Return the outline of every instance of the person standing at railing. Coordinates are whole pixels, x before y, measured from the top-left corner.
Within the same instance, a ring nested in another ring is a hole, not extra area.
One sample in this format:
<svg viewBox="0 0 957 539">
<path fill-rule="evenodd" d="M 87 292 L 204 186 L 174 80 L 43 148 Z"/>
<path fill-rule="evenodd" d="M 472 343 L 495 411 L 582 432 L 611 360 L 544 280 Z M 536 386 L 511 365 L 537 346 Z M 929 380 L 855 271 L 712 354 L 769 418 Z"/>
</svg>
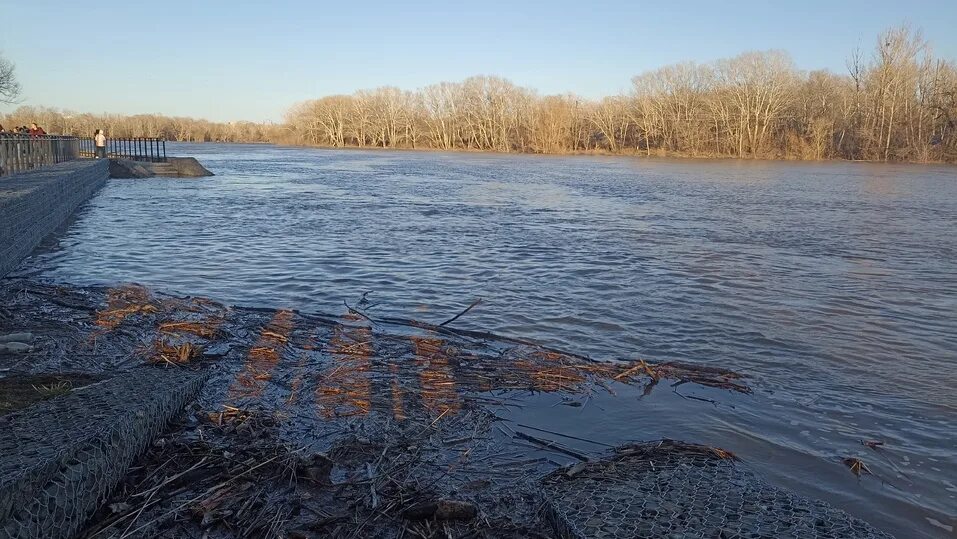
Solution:
<svg viewBox="0 0 957 539">
<path fill-rule="evenodd" d="M 94 139 L 95 143 L 95 158 L 106 158 L 106 138 L 105 133 L 102 129 L 97 129 L 95 133 Z"/>
<path fill-rule="evenodd" d="M 0 140 L 0 176 L 5 175 L 6 161 L 8 158 L 8 151 L 7 144 L 5 144 Z M 0 139 L 9 138 L 8 135 L 2 124 L 0 124 Z"/>
<path fill-rule="evenodd" d="M 39 126 L 35 122 L 30 125 L 29 134 L 33 137 L 37 137 L 41 136 L 46 135 L 46 132 Z"/>
</svg>

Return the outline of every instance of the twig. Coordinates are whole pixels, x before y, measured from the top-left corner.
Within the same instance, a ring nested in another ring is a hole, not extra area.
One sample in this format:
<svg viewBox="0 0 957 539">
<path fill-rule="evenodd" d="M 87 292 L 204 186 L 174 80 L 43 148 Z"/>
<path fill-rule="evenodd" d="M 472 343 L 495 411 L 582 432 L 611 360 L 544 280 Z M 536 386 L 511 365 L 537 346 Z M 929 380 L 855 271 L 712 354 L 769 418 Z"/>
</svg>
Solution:
<svg viewBox="0 0 957 539">
<path fill-rule="evenodd" d="M 349 306 L 347 302 L 343 299 L 343 303 L 350 313 L 356 314 L 369 321 L 369 322 L 374 324 L 375 322 L 374 320 L 364 313 L 360 311 Z"/>
<path fill-rule="evenodd" d="M 199 500 L 205 496 L 216 491 L 237 479 L 279 458 L 282 455 L 276 455 L 218 484 L 211 487 L 199 495 L 184 502 L 173 509 L 155 518 L 129 533 L 135 533 L 170 515 L 175 513 L 184 507 Z"/>
<path fill-rule="evenodd" d="M 484 301 L 480 298 L 474 301 L 465 309 L 458 314 L 442 323 L 438 324 L 439 327 L 443 327 L 459 318 L 470 311 L 470 310 L 483 302 Z"/>
<path fill-rule="evenodd" d="M 135 515 L 123 533 L 120 537 L 120 539 L 124 539 L 129 536 L 130 530 L 146 508 L 150 505 L 150 502 L 156 493 L 159 492 L 159 487 L 151 492 L 149 496 L 139 510 Z"/>
<path fill-rule="evenodd" d="M 372 464 L 367 462 L 366 465 L 367 476 L 370 481 L 371 505 L 373 510 L 377 508 L 379 503 L 378 497 L 376 492 L 375 483 L 375 475 L 374 470 Z"/>
<path fill-rule="evenodd" d="M 591 363 L 596 361 L 586 356 L 569 352 L 546 346 L 533 340 L 503 336 L 489 332 L 458 329 L 436 325 L 411 319 L 393 317 L 375 318 L 374 323 L 411 327 L 433 331 L 437 333 L 469 338 L 474 340 L 483 341 L 490 340 L 536 347 L 547 352 L 552 352 Z"/>
<path fill-rule="evenodd" d="M 685 399 L 691 399 L 711 403 L 713 406 L 718 407 L 719 403 L 714 400 L 702 397 L 698 397 L 693 395 L 685 395 L 681 393 L 677 390 L 677 386 L 683 383 L 687 382 L 687 380 L 684 380 L 673 385 L 673 392 L 679 396 Z"/>
<path fill-rule="evenodd" d="M 610 448 L 614 448 L 616 446 L 602 442 L 591 440 L 547 430 L 515 422 L 516 426 L 562 437 L 590 443 Z"/>
<path fill-rule="evenodd" d="M 151 498 L 156 491 L 163 489 L 163 487 L 184 475 L 202 466 L 209 458 L 204 456 L 201 460 L 191 467 L 186 470 L 167 479 L 158 485 L 144 491 L 130 495 L 131 498 L 139 497 L 149 493 Z"/>
<path fill-rule="evenodd" d="M 542 446 L 578 459 L 584 462 L 588 462 L 590 460 L 587 456 L 564 447 L 556 442 L 546 440 L 535 437 L 519 431 L 515 431 L 515 436 L 529 441 Z"/>
</svg>

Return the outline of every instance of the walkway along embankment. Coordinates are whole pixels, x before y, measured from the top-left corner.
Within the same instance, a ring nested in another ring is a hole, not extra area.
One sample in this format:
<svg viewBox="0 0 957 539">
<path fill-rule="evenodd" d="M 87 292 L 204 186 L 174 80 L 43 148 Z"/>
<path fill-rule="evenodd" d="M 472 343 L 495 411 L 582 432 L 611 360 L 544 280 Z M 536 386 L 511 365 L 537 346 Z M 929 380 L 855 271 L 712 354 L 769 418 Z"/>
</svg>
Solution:
<svg viewBox="0 0 957 539">
<path fill-rule="evenodd" d="M 52 233 L 71 216 L 74 210 L 104 185 L 109 176 L 109 164 L 107 160 L 76 160 L 0 178 L 0 277 L 4 276 L 36 248 L 43 238 Z"/>
</svg>

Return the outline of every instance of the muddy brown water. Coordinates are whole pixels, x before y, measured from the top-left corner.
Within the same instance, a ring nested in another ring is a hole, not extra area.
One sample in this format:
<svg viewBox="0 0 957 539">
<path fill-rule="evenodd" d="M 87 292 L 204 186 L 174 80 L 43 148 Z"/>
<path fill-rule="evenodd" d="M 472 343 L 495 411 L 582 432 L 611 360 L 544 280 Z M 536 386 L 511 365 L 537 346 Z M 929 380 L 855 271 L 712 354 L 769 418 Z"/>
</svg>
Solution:
<svg viewBox="0 0 957 539">
<path fill-rule="evenodd" d="M 485 303 L 456 322 L 456 326 L 532 338 L 591 357 L 690 361 L 750 373 L 755 395 L 744 396 L 698 387 L 678 387 L 679 393 L 717 400 L 717 406 L 666 389 L 645 397 L 627 386 L 598 394 L 583 407 L 557 406 L 557 395 L 530 396 L 521 422 L 608 443 L 668 437 L 719 446 L 733 451 L 775 483 L 830 502 L 900 537 L 952 537 L 957 520 L 957 374 L 957 170 L 948 167 L 831 163 L 820 164 L 315 150 L 241 145 L 173 145 L 172 153 L 195 156 L 218 176 L 200 180 L 111 181 L 78 215 L 71 227 L 22 265 L 20 274 L 64 283 L 109 285 L 134 281 L 165 291 L 199 294 L 230 303 L 341 313 L 343 301 L 363 304 L 371 313 L 443 321 L 480 296 Z M 858 455 L 881 477 L 855 477 L 839 460 Z M 879 453 L 862 446 L 861 439 L 886 442 Z"/>
</svg>

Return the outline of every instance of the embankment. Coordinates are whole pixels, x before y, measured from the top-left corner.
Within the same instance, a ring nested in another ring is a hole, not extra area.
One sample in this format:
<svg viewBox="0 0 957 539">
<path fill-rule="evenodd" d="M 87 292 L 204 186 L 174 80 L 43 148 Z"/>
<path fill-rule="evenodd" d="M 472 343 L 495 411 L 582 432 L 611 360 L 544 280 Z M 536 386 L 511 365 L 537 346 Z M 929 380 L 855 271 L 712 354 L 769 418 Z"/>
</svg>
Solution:
<svg viewBox="0 0 957 539">
<path fill-rule="evenodd" d="M 107 160 L 79 160 L 59 164 L 11 176 L 0 178 L 0 278 L 9 272 L 40 243 L 42 239 L 54 231 L 84 202 L 103 185 L 109 177 L 109 165 Z"/>
<path fill-rule="evenodd" d="M 185 178 L 192 178 L 210 176 L 214 175 L 194 158 L 190 157 L 170 157 L 164 162 L 155 163 L 143 161 L 136 161 L 121 159 L 110 159 L 110 177 L 114 178 L 125 179 L 150 178 L 155 176 Z"/>
</svg>

